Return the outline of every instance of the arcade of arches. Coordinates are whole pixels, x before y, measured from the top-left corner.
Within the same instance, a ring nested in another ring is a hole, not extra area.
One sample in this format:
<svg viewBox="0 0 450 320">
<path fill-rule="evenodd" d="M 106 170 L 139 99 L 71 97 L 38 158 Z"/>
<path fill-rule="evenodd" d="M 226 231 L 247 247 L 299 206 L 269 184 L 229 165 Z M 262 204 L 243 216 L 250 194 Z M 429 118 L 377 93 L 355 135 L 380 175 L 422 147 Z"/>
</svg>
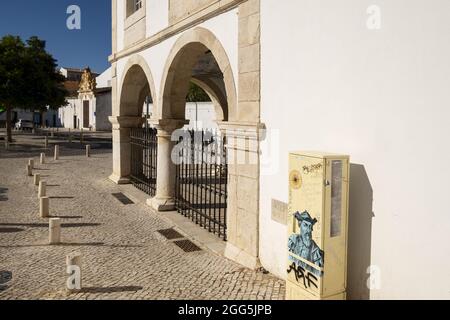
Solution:
<svg viewBox="0 0 450 320">
<path fill-rule="evenodd" d="M 259 103 L 252 102 L 258 107 L 254 117 L 243 116 L 243 109 L 250 103 L 238 96 L 236 84 L 226 52 L 214 34 L 206 29 L 198 27 L 183 34 L 175 43 L 166 61 L 159 93 L 155 91 L 155 83 L 150 69 L 144 58 L 138 54 L 132 55 L 128 60 L 121 80 L 117 79 L 113 89 L 113 116 L 110 120 L 113 124 L 113 172 L 110 179 L 119 184 L 130 183 L 131 166 L 131 152 L 130 133 L 132 129 L 142 127 L 146 120 L 143 116 L 142 110 L 146 97 L 150 97 L 155 109 L 151 119 L 147 120 L 149 125 L 157 129 L 157 164 L 156 193 L 154 197 L 148 200 L 148 204 L 159 212 L 175 210 L 175 183 L 176 167 L 171 157 L 175 143 L 172 139 L 172 132 L 188 124 L 185 118 L 186 98 L 191 81 L 201 87 L 210 97 L 216 111 L 216 120 L 222 134 L 226 135 L 228 158 L 227 212 L 226 220 L 227 230 L 226 256 L 250 268 L 259 268 L 259 130 L 261 126 L 259 122 Z"/>
</svg>

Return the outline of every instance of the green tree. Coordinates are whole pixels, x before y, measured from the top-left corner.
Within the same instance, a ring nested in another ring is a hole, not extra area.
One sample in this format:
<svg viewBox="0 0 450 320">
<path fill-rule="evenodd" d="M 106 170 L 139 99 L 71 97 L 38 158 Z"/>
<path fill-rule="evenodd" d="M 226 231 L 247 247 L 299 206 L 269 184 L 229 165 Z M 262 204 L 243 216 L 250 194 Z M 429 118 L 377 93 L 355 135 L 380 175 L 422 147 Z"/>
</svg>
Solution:
<svg viewBox="0 0 450 320">
<path fill-rule="evenodd" d="M 66 97 L 68 93 L 64 87 L 65 78 L 57 70 L 57 64 L 55 59 L 45 50 L 45 42 L 36 37 L 32 37 L 24 43 L 19 37 L 9 35 L 4 37 L 0 41 L 0 103 L 6 110 L 7 139 L 12 143 L 11 116 L 11 112 L 15 108 L 41 112 L 46 111 L 48 106 L 52 109 L 56 109 L 67 104 Z"/>
<path fill-rule="evenodd" d="M 211 100 L 207 93 L 200 87 L 192 82 L 191 81 L 189 91 L 187 95 L 186 100 L 188 102 L 210 102 Z"/>
</svg>

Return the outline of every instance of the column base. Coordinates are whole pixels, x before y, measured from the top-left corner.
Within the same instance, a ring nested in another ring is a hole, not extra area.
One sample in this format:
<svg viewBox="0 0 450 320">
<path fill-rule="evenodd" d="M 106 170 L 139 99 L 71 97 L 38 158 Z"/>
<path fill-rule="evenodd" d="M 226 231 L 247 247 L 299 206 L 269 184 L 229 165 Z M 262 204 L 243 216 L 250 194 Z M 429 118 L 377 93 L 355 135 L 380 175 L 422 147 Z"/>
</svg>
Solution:
<svg viewBox="0 0 450 320">
<path fill-rule="evenodd" d="M 247 253 L 241 249 L 228 242 L 227 242 L 225 250 L 225 257 L 242 265 L 250 269 L 255 270 L 256 270 L 262 266 L 258 257 L 255 257 Z"/>
<path fill-rule="evenodd" d="M 128 184 L 132 183 L 131 182 L 129 178 L 121 177 L 117 175 L 113 174 L 109 177 L 109 181 L 110 180 L 115 183 L 119 185 Z"/>
<path fill-rule="evenodd" d="M 147 205 L 148 205 L 152 208 L 158 212 L 162 212 L 173 211 L 175 210 L 175 202 L 173 198 L 165 199 L 163 199 L 155 197 L 147 200 Z"/>
</svg>

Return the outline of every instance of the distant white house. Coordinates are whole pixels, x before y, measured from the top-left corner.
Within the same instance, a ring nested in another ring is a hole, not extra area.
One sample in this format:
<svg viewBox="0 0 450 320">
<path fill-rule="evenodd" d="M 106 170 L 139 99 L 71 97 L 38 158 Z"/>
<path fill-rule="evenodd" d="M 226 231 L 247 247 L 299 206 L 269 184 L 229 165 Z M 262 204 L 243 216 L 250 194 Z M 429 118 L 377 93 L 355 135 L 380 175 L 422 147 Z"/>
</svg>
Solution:
<svg viewBox="0 0 450 320">
<path fill-rule="evenodd" d="M 83 129 L 97 131 L 108 131 L 112 130 L 112 126 L 108 119 L 112 113 L 111 90 L 111 69 L 108 69 L 98 76 L 94 72 L 93 74 L 89 68 L 85 68 L 82 72 L 80 79 L 78 81 L 77 90 L 72 92 L 71 96 L 67 99 L 68 105 L 58 110 L 58 117 L 61 127 L 69 129 Z M 78 79 L 72 79 L 69 81 L 75 81 Z"/>
<path fill-rule="evenodd" d="M 110 85 L 110 78 L 111 80 L 110 69 L 106 70 L 102 75 L 90 72 L 89 68 L 85 69 L 69 68 L 63 67 L 58 70 L 66 78 L 64 85 L 69 94 L 67 98 L 69 105 L 58 110 L 53 110 L 49 109 L 45 112 L 41 113 L 36 111 L 24 110 L 17 108 L 12 111 L 12 123 L 16 123 L 19 119 L 33 121 L 36 126 L 49 127 L 82 128 L 78 120 L 74 120 L 77 115 L 82 115 L 82 110 L 76 110 L 74 106 L 83 104 L 83 101 L 78 102 L 82 97 L 87 98 L 91 107 L 98 111 L 100 121 L 95 114 L 90 118 L 90 124 L 100 123 L 97 126 L 89 124 L 86 128 L 90 128 L 100 130 L 111 130 L 111 126 L 107 120 L 111 113 L 111 89 L 108 85 L 108 76 Z M 81 96 L 79 92 L 82 79 L 88 69 L 90 73 L 89 78 L 98 77 L 101 88 L 95 89 L 95 93 L 91 95 L 87 95 Z M 0 113 L 0 123 L 6 122 L 6 113 Z M 99 102 L 94 104 L 97 97 Z"/>
<path fill-rule="evenodd" d="M 50 127 L 57 127 L 69 129 L 82 129 L 96 131 L 108 131 L 112 130 L 112 126 L 108 119 L 112 114 L 111 87 L 111 78 L 112 80 L 111 68 L 109 68 L 99 75 L 93 72 L 88 68 L 84 69 L 70 68 L 63 67 L 59 69 L 60 73 L 64 75 L 66 79 L 64 85 L 70 96 L 66 98 L 68 105 L 57 110 L 49 110 L 43 113 L 29 111 L 17 109 L 13 110 L 12 119 L 14 123 L 20 119 L 33 121 L 37 126 Z M 186 119 L 190 121 L 186 128 L 217 128 L 216 120 L 216 111 L 212 102 L 186 102 Z M 6 120 L 6 116 L 3 112 L 0 116 L 0 124 Z M 149 104 L 149 111 L 150 115 L 154 113 L 153 104 Z M 142 115 L 144 117 L 147 112 L 147 108 L 144 103 Z"/>
</svg>

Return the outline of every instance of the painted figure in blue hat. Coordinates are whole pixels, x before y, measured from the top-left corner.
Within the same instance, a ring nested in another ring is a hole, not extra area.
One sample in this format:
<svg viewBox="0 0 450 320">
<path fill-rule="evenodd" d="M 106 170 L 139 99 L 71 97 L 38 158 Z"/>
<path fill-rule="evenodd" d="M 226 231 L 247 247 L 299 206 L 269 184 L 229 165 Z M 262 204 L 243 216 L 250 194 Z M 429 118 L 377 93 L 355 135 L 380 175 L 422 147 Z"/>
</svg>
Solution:
<svg viewBox="0 0 450 320">
<path fill-rule="evenodd" d="M 312 238 L 313 227 L 317 223 L 317 219 L 313 219 L 306 210 L 302 213 L 297 212 L 293 215 L 298 222 L 300 233 L 298 234 L 294 234 L 289 237 L 288 246 L 289 251 L 298 256 L 310 262 L 319 267 L 323 267 L 324 263 L 324 253 Z M 324 274 L 320 270 L 294 257 L 290 256 L 290 260 L 299 266 L 317 276 L 321 276 Z"/>
</svg>

